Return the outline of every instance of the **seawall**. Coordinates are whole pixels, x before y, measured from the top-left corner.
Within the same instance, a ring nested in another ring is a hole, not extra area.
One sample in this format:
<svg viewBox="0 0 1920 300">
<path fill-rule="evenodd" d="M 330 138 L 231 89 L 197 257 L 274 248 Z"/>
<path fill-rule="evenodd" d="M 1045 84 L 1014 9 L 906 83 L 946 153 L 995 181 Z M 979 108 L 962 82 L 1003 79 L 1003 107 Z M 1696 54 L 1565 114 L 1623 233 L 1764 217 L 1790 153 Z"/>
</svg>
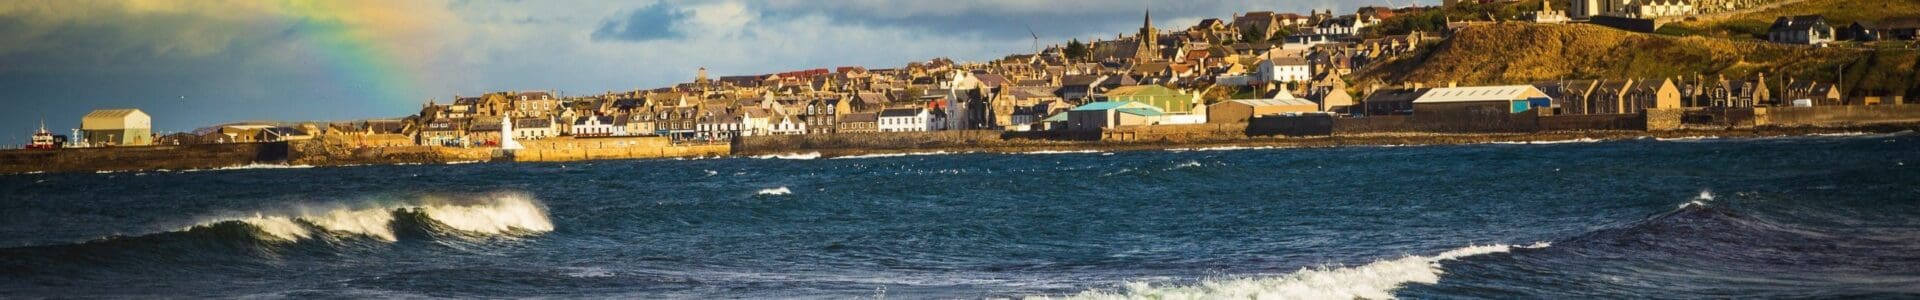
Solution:
<svg viewBox="0 0 1920 300">
<path fill-rule="evenodd" d="M 8 174 L 34 172 L 68 172 L 201 169 L 238 166 L 260 163 L 279 163 L 287 161 L 288 143 L 242 143 L 238 144 L 221 144 L 64 149 L 52 150 L 0 150 L 0 174 Z"/>
</svg>

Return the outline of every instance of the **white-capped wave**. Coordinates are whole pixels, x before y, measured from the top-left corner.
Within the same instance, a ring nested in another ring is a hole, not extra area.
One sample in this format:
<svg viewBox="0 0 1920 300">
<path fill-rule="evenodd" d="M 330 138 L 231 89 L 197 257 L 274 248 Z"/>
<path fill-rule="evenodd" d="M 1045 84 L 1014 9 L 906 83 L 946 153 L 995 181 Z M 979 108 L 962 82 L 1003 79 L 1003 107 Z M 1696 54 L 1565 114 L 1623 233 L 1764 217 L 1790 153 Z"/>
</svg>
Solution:
<svg viewBox="0 0 1920 300">
<path fill-rule="evenodd" d="M 763 189 L 760 190 L 755 194 L 760 195 L 788 195 L 793 192 L 788 188 L 783 186 L 782 187 Z"/>
<path fill-rule="evenodd" d="M 1067 297 L 1063 299 L 1340 299 L 1395 299 L 1393 292 L 1408 283 L 1431 284 L 1437 283 L 1443 273 L 1440 262 L 1478 255 L 1508 252 L 1515 248 L 1548 248 L 1548 243 L 1538 242 L 1528 246 L 1491 245 L 1466 247 L 1448 251 L 1432 256 L 1411 256 L 1390 260 L 1383 260 L 1356 267 L 1334 268 L 1323 267 L 1302 269 L 1292 273 L 1275 277 L 1243 278 L 1208 280 L 1189 285 L 1159 286 L 1143 282 L 1127 282 L 1121 291 L 1089 291 Z M 1054 299 L 1049 297 L 1028 297 L 1028 299 Z"/>
<path fill-rule="evenodd" d="M 1686 203 L 1681 204 L 1679 208 L 1683 209 L 1691 206 L 1694 207 L 1705 207 L 1709 201 L 1714 200 L 1714 195 L 1709 191 L 1703 190 L 1697 196 Z"/>
<path fill-rule="evenodd" d="M 1534 145 L 1557 144 L 1588 143 L 1593 143 L 1602 142 L 1605 140 L 1590 138 L 1577 138 L 1579 139 L 1557 140 L 1535 141 L 1511 141 L 1493 142 L 1490 144 L 1521 145 Z"/>
<path fill-rule="evenodd" d="M 278 214 L 255 213 L 251 216 L 238 218 L 219 218 L 190 227 L 185 230 L 228 222 L 242 222 L 258 230 L 266 237 L 280 241 L 298 241 L 324 234 L 361 236 L 389 242 L 397 241 L 394 225 L 395 213 L 417 213 L 453 230 L 471 234 L 500 235 L 516 232 L 550 232 L 554 228 L 544 209 L 529 197 L 518 194 L 500 194 L 481 201 L 460 204 L 431 201 L 427 204 L 379 205 L 356 208 L 335 207 L 331 208 L 306 207 L 294 209 L 292 213 Z"/>
<path fill-rule="evenodd" d="M 1283 149 L 1283 147 L 1269 146 L 1218 146 L 1214 147 L 1184 148 L 1166 149 L 1170 152 L 1183 152 L 1192 151 L 1196 152 L 1217 151 L 1229 151 L 1252 150 L 1260 150 Z"/>
<path fill-rule="evenodd" d="M 1058 154 L 1083 154 L 1100 153 L 1103 151 L 1093 150 L 1044 150 L 1042 151 L 1034 151 L 1014 153 L 1015 154 L 1033 154 L 1037 155 Z"/>
<path fill-rule="evenodd" d="M 919 152 L 897 153 L 870 154 L 835 157 L 831 159 L 857 159 L 880 158 L 902 157 L 915 156 L 925 156 L 942 155 L 959 154 L 961 153 L 942 151 L 935 151 L 933 152 Z"/>
<path fill-rule="evenodd" d="M 800 153 L 778 154 L 754 156 L 757 159 L 775 159 L 798 160 L 811 160 L 820 158 L 822 155 L 817 152 L 811 152 L 809 153 Z"/>
</svg>

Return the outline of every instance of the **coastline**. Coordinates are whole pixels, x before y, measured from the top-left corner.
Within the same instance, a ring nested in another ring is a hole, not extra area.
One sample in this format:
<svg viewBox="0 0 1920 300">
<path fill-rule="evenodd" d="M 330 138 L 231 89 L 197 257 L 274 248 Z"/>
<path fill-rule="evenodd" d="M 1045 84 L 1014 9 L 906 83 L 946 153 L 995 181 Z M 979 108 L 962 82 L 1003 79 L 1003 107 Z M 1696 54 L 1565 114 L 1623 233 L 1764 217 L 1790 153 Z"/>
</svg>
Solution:
<svg viewBox="0 0 1920 300">
<path fill-rule="evenodd" d="M 702 154 L 679 156 L 657 156 L 648 158 L 583 156 L 576 159 L 521 161 L 500 157 L 487 159 L 482 155 L 468 155 L 466 159 L 450 160 L 446 157 L 426 155 L 405 156 L 379 160 L 351 159 L 347 157 L 242 161 L 230 159 L 210 160 L 194 157 L 199 148 L 182 147 L 153 150 L 194 159 L 157 159 L 155 154 L 146 156 L 151 161 L 107 168 L 88 167 L 85 163 L 70 160 L 38 164 L 16 164 L 18 156 L 0 168 L 0 175 L 17 175 L 63 173 L 102 173 L 156 171 L 187 171 L 371 166 L 386 165 L 431 165 L 486 162 L 500 163 L 711 158 L 807 159 L 841 159 L 981 153 L 994 154 L 1036 154 L 1091 153 L 1131 151 L 1204 151 L 1215 150 L 1425 146 L 1491 144 L 1551 144 L 1600 142 L 1645 139 L 1677 140 L 1694 139 L 1730 139 L 1838 135 L 1883 134 L 1920 131 L 1920 122 L 1840 126 L 1765 127 L 1655 131 L 1576 131 L 1521 133 L 1378 133 L 1328 136 L 1290 137 L 1283 136 L 1181 141 L 1070 141 L 1010 139 L 998 144 L 984 144 L 972 142 L 926 142 L 896 147 L 798 147 L 774 149 L 735 148 L 727 155 Z M 464 151 L 492 151 L 485 149 L 464 149 Z M 45 156 L 54 152 L 28 153 Z"/>
<path fill-rule="evenodd" d="M 1305 137 L 1250 137 L 1238 140 L 1189 141 L 1177 142 L 1155 141 L 1133 142 L 1044 142 L 1001 145 L 918 145 L 908 148 L 827 148 L 779 150 L 739 150 L 731 157 L 828 159 L 977 153 L 1012 154 L 1093 153 L 1103 152 L 1168 150 L 1181 151 L 1363 147 L 1382 147 L 1499 144 L 1550 144 L 1600 142 L 1645 139 L 1732 139 L 1854 134 L 1881 134 L 1920 131 L 1920 123 L 1897 123 L 1853 126 L 1812 127 L 1766 127 L 1719 129 L 1697 129 L 1662 131 L 1576 131 L 1529 133 L 1391 133 Z"/>
</svg>

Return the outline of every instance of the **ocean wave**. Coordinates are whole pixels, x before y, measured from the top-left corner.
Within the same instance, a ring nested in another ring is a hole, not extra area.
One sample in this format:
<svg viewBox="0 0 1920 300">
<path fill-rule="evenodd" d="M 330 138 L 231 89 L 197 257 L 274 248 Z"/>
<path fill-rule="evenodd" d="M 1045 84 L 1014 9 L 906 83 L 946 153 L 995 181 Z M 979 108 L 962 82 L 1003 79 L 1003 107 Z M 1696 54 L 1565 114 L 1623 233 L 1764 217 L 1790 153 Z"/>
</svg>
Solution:
<svg viewBox="0 0 1920 300">
<path fill-rule="evenodd" d="M 1039 155 L 1062 154 L 1082 154 L 1103 153 L 1103 151 L 1095 150 L 1043 150 L 1041 151 L 1034 151 L 1010 153 L 1011 154 L 1024 154 Z"/>
<path fill-rule="evenodd" d="M 398 241 L 397 227 L 402 226 L 395 221 L 402 216 L 417 215 L 437 226 L 462 234 L 496 236 L 522 232 L 543 233 L 555 229 L 543 208 L 529 197 L 517 194 L 502 194 L 482 200 L 464 204 L 442 203 L 395 205 L 381 205 L 359 208 L 296 208 L 294 213 L 255 213 L 251 216 L 235 218 L 216 218 L 179 230 L 188 231 L 207 229 L 225 224 L 243 224 L 260 233 L 260 237 L 271 241 L 294 242 L 326 236 L 359 236 L 387 242 Z"/>
<path fill-rule="evenodd" d="M 830 159 L 860 159 L 883 158 L 903 157 L 914 156 L 931 156 L 942 155 L 963 154 L 964 152 L 933 151 L 935 152 L 919 152 L 897 153 L 870 154 L 835 157 Z"/>
<path fill-rule="evenodd" d="M 315 166 L 309 165 L 270 164 L 252 163 L 253 164 L 237 165 L 217 168 L 195 169 L 188 169 L 176 171 L 180 173 L 186 173 L 208 171 L 246 170 L 281 169 L 306 169 L 315 168 Z"/>
<path fill-rule="evenodd" d="M 1543 241 L 1525 246 L 1513 246 L 1501 244 L 1469 246 L 1444 252 L 1433 256 L 1408 256 L 1397 259 L 1379 261 L 1356 267 L 1332 268 L 1325 267 L 1305 268 L 1289 274 L 1272 277 L 1205 280 L 1196 284 L 1159 286 L 1143 282 L 1127 282 L 1121 291 L 1087 291 L 1061 299 L 1348 299 L 1395 299 L 1393 292 L 1408 283 L 1435 284 L 1443 273 L 1441 262 L 1479 255 L 1510 252 L 1514 248 L 1535 249 L 1551 246 Z M 1050 297 L 1028 297 L 1028 299 L 1055 299 Z"/>
<path fill-rule="evenodd" d="M 762 189 L 756 192 L 756 195 L 774 196 L 777 195 L 788 195 L 793 192 L 787 187 L 782 186 L 782 187 Z"/>
<path fill-rule="evenodd" d="M 760 159 L 774 159 L 797 160 L 811 160 L 818 159 L 823 156 L 818 152 L 811 152 L 807 153 L 799 153 L 777 154 L 753 156 L 753 158 Z"/>
<path fill-rule="evenodd" d="M 1174 152 L 1186 152 L 1190 151 L 1195 152 L 1220 151 L 1231 151 L 1254 150 L 1263 150 L 1284 149 L 1287 147 L 1265 146 L 1217 146 L 1215 147 L 1185 148 L 1168 149 L 1165 151 Z"/>
<path fill-rule="evenodd" d="M 1591 138 L 1577 138 L 1579 139 L 1557 140 L 1533 141 L 1510 141 L 1492 142 L 1488 144 L 1516 145 L 1536 145 L 1559 144 L 1590 143 L 1604 142 L 1606 140 Z"/>
</svg>

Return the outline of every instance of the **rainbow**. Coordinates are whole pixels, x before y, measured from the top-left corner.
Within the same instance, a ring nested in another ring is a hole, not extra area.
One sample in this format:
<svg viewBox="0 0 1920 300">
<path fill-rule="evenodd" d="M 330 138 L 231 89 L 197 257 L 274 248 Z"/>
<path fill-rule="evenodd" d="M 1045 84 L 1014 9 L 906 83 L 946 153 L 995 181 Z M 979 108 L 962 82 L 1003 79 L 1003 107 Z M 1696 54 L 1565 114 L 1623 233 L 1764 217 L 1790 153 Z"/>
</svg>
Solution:
<svg viewBox="0 0 1920 300">
<path fill-rule="evenodd" d="M 422 29 L 425 22 L 407 12 L 421 10 L 398 6 L 422 3 L 410 1 L 382 2 L 286 0 L 269 6 L 274 10 L 279 23 L 293 26 L 305 45 L 326 68 L 325 81 L 312 83 L 316 88 L 341 90 L 359 99 L 335 99 L 344 103 L 371 103 L 377 105 L 366 109 L 379 112 L 409 113 L 425 100 L 426 95 L 420 85 L 426 57 L 409 57 L 408 47 L 419 41 L 406 41 L 404 32 Z"/>
</svg>

